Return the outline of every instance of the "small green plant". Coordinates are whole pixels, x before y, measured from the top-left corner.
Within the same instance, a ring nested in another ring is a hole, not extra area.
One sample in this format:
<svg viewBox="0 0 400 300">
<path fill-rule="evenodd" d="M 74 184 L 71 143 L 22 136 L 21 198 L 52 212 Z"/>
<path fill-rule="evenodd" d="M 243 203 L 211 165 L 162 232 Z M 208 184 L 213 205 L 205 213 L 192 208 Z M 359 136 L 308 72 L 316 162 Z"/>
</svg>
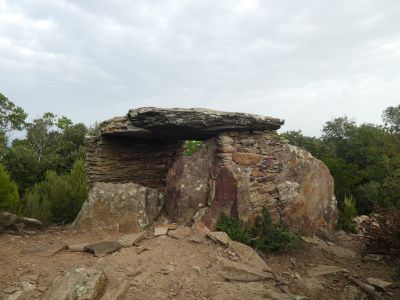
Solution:
<svg viewBox="0 0 400 300">
<path fill-rule="evenodd" d="M 184 144 L 184 152 L 186 156 L 190 156 L 194 154 L 202 144 L 204 142 L 200 141 L 192 140 L 186 140 Z"/>
<path fill-rule="evenodd" d="M 298 236 L 295 234 L 290 232 L 286 224 L 281 220 L 279 224 L 276 225 L 272 224 L 272 221 L 270 213 L 268 209 L 264 208 L 262 213 L 262 217 L 257 219 L 253 229 L 253 234 L 256 238 L 255 239 L 255 244 L 256 248 L 267 251 L 272 252 L 285 252 L 293 250 L 298 246 Z"/>
<path fill-rule="evenodd" d="M 351 220 L 357 215 L 356 202 L 353 196 L 345 196 L 343 202 L 342 207 L 339 213 L 338 223 L 339 227 L 348 232 L 355 233 L 357 233 L 357 229 L 355 223 Z"/>
<path fill-rule="evenodd" d="M 251 235 L 250 231 L 246 226 L 244 223 L 239 220 L 230 217 L 224 213 L 222 213 L 219 218 L 216 226 L 217 230 L 222 231 L 228 234 L 229 237 L 233 240 L 249 245 L 251 241 Z"/>
<path fill-rule="evenodd" d="M 276 225 L 272 224 L 270 212 L 266 209 L 264 209 L 261 218 L 257 218 L 255 224 L 251 227 L 247 226 L 239 220 L 230 217 L 223 213 L 221 215 L 217 223 L 217 230 L 226 232 L 232 240 L 238 241 L 244 244 L 251 245 L 261 250 L 272 252 L 282 252 L 294 250 L 298 245 L 298 236 L 290 232 L 287 226 L 282 222 Z"/>
</svg>

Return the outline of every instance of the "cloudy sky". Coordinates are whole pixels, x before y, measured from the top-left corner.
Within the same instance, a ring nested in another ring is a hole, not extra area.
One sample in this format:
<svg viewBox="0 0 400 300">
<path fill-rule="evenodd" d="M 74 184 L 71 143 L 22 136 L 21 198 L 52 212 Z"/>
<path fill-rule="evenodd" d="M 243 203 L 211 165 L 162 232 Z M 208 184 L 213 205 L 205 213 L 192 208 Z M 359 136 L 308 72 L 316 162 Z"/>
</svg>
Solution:
<svg viewBox="0 0 400 300">
<path fill-rule="evenodd" d="M 323 122 L 342 115 L 353 117 L 358 122 L 380 122 L 381 111 L 388 106 L 400 104 L 400 0 L 310 0 L 306 1 L 234 0 L 112 0 L 0 0 L 0 92 L 25 109 L 31 117 L 37 117 L 47 110 L 88 124 L 126 113 L 129 108 L 145 106 L 178 107 L 204 107 L 222 110 L 250 112 L 286 119 L 285 130 L 302 129 L 306 134 L 319 135 Z"/>
</svg>

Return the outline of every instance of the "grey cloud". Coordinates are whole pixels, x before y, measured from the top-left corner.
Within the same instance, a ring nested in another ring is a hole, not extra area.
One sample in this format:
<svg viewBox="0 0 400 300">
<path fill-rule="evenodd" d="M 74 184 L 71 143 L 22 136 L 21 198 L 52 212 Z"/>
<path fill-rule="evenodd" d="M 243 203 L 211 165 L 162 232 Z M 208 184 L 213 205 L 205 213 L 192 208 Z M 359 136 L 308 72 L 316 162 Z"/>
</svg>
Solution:
<svg viewBox="0 0 400 300">
<path fill-rule="evenodd" d="M 126 0 L 106 1 L 51 0 L 30 1 L 0 0 L 0 91 L 23 107 L 34 117 L 48 110 L 88 123 L 125 113 L 129 108 L 148 105 L 182 107 L 201 107 L 266 114 L 287 119 L 285 130 L 300 129 L 309 134 L 318 134 L 323 123 L 333 117 L 345 114 L 353 116 L 359 121 L 379 122 L 381 111 L 387 106 L 399 103 L 400 81 L 398 71 L 400 60 L 400 4 L 397 0 L 370 1 L 234 1 L 130 1 Z"/>
</svg>

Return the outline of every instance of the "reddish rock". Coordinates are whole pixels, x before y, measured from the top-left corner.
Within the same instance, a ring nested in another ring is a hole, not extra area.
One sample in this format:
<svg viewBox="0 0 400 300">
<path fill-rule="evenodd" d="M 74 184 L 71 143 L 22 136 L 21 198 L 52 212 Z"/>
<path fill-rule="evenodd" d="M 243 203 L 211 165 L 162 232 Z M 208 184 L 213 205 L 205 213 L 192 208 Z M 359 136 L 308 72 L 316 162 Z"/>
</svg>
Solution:
<svg viewBox="0 0 400 300">
<path fill-rule="evenodd" d="M 259 163 L 263 157 L 261 154 L 249 153 L 243 153 L 235 152 L 237 153 L 233 153 L 232 156 L 233 161 L 241 165 L 248 166 L 250 166 L 255 165 Z"/>
<path fill-rule="evenodd" d="M 207 227 L 211 228 L 215 228 L 216 223 L 222 212 L 223 213 L 238 218 L 237 199 L 237 191 L 236 182 L 235 178 L 230 170 L 226 167 L 222 167 L 219 175 L 216 181 L 215 188 L 215 196 L 208 211 L 203 220 Z"/>
<path fill-rule="evenodd" d="M 210 170 L 215 159 L 215 155 L 216 147 L 215 142 L 213 139 L 203 144 L 192 156 L 181 155 L 175 162 L 167 174 L 165 196 L 165 211 L 170 220 L 179 224 L 186 224 L 191 223 L 194 216 L 202 207 L 206 207 L 209 191 Z M 217 172 L 217 166 L 215 166 L 215 172 Z"/>
</svg>

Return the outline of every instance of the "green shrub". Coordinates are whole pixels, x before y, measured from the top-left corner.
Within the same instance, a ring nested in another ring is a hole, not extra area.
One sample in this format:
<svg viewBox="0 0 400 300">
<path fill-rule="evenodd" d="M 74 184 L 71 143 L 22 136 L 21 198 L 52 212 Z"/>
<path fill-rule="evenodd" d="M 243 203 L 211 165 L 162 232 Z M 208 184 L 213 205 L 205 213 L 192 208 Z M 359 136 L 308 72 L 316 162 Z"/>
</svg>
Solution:
<svg viewBox="0 0 400 300">
<path fill-rule="evenodd" d="M 15 182 L 13 182 L 3 166 L 0 163 L 0 211 L 7 211 L 12 213 L 16 213 L 20 204 L 20 200 L 18 192 L 18 188 Z"/>
<path fill-rule="evenodd" d="M 200 141 L 192 140 L 186 140 L 184 144 L 184 152 L 186 156 L 190 156 L 194 154 L 202 144 L 204 142 Z"/>
<path fill-rule="evenodd" d="M 253 229 L 253 234 L 255 237 L 255 244 L 256 248 L 267 251 L 272 252 L 284 252 L 294 250 L 298 245 L 298 236 L 295 234 L 289 231 L 287 226 L 282 220 L 278 225 L 273 225 L 270 213 L 268 209 L 264 208 L 262 214 L 262 218 L 257 218 L 256 222 Z"/>
<path fill-rule="evenodd" d="M 62 223 L 71 222 L 74 220 L 87 196 L 87 186 L 83 160 L 79 160 L 74 163 L 71 172 L 63 175 L 58 175 L 53 171 L 46 172 L 45 180 L 36 184 L 25 193 L 24 200 L 26 204 L 25 214 L 38 219 L 45 224 L 56 223 Z"/>
<path fill-rule="evenodd" d="M 356 233 L 357 231 L 355 223 L 351 220 L 357 215 L 356 202 L 353 196 L 345 196 L 344 199 L 341 209 L 339 212 L 338 224 L 340 228 L 348 232 Z"/>
<path fill-rule="evenodd" d="M 224 213 L 222 213 L 218 220 L 216 228 L 220 231 L 226 232 L 231 239 L 242 243 L 245 244 L 249 245 L 251 240 L 251 235 L 250 231 L 243 222 L 239 221 L 241 220 L 235 219 L 230 217 Z"/>
<path fill-rule="evenodd" d="M 239 220 L 230 217 L 223 213 L 220 217 L 217 224 L 217 230 L 223 231 L 227 233 L 231 239 L 248 245 L 252 245 L 261 250 L 272 252 L 281 252 L 290 251 L 296 248 L 298 244 L 298 237 L 289 231 L 287 226 L 282 222 L 277 225 L 273 225 L 269 211 L 264 209 L 261 218 L 257 218 L 255 224 L 251 227 L 249 227 Z"/>
</svg>

